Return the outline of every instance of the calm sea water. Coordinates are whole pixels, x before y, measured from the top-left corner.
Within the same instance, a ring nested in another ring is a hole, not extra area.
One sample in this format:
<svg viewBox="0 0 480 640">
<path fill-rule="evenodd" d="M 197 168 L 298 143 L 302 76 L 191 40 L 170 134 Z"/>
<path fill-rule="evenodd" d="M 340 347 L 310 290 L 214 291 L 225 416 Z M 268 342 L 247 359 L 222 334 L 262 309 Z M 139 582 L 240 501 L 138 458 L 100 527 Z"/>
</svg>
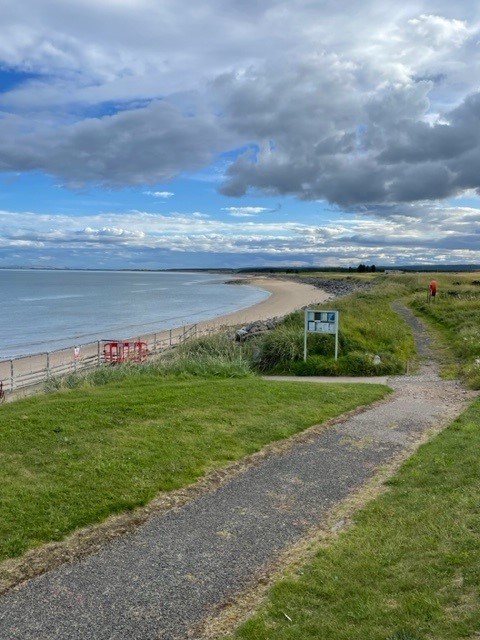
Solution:
<svg viewBox="0 0 480 640">
<path fill-rule="evenodd" d="M 267 298 L 268 292 L 246 285 L 229 285 L 218 275 L 197 273 L 148 272 L 0 270 L 0 360 L 30 354 L 58 349 L 99 340 L 125 338 L 189 324 L 223 315 L 255 304 Z"/>
</svg>

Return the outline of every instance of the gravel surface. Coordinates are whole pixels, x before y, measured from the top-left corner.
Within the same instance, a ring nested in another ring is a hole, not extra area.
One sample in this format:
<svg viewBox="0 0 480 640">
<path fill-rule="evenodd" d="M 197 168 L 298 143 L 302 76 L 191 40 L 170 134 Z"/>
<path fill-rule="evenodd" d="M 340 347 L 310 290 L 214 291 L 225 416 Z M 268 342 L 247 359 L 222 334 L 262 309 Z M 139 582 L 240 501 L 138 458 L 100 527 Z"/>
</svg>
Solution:
<svg viewBox="0 0 480 640">
<path fill-rule="evenodd" d="M 444 426 L 460 413 L 473 396 L 453 381 L 439 380 L 426 335 L 407 310 L 396 307 L 414 328 L 420 351 L 426 360 L 418 375 L 390 378 L 388 383 L 395 391 L 387 400 L 348 418 L 280 453 L 274 454 L 219 487 L 184 506 L 153 517 L 135 532 L 107 545 L 96 554 L 53 571 L 21 585 L 0 598 L 0 639 L 5 640 L 44 640 L 183 639 L 194 637 L 188 632 L 217 607 L 251 584 L 253 576 L 316 526 L 320 526 L 328 510 L 359 488 L 383 465 L 423 437 L 431 427 Z"/>
</svg>

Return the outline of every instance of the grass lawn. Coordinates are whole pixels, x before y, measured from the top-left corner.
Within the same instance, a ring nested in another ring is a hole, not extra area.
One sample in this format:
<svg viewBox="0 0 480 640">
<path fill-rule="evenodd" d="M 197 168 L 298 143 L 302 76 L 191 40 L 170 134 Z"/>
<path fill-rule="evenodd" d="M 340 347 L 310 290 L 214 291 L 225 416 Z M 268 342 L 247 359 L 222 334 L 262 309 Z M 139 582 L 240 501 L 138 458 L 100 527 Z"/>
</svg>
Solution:
<svg viewBox="0 0 480 640">
<path fill-rule="evenodd" d="M 480 638 L 480 400 L 477 400 L 458 420 L 413 456 L 390 483 L 390 490 L 358 513 L 354 526 L 340 535 L 334 544 L 319 551 L 315 560 L 275 586 L 265 609 L 239 629 L 235 637 L 244 640 L 453 640 Z"/>
<path fill-rule="evenodd" d="M 379 399 L 389 391 L 380 385 L 325 385 L 267 382 L 255 377 L 239 379 L 182 379 L 161 377 L 153 373 L 96 387 L 88 387 L 30 398 L 0 406 L 0 559 L 17 556 L 26 550 L 47 541 L 60 539 L 75 529 L 104 519 L 110 515 L 145 504 L 159 492 L 175 489 L 190 484 L 213 468 L 222 466 L 260 449 L 267 443 L 284 438 L 356 407 Z"/>
</svg>

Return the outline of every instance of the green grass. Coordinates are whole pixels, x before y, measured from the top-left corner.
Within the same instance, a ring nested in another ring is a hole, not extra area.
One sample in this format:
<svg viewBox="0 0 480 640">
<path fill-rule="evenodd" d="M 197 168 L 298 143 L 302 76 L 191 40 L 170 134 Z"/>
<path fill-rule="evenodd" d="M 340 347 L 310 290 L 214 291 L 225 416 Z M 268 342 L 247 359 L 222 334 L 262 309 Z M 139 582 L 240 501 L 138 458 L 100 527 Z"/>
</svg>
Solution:
<svg viewBox="0 0 480 640">
<path fill-rule="evenodd" d="M 460 376 L 473 388 L 480 389 L 480 274 L 475 273 L 467 274 L 437 274 L 433 276 L 439 285 L 439 289 L 435 302 L 428 304 L 425 292 L 428 278 L 424 276 L 418 279 L 422 291 L 410 299 L 410 304 L 413 310 L 430 324 L 440 336 L 441 340 L 449 345 L 450 356 L 443 356 L 446 360 L 446 370 L 455 376 Z"/>
<path fill-rule="evenodd" d="M 348 296 L 312 307 L 318 309 L 339 309 L 339 361 L 334 361 L 334 336 L 309 334 L 307 363 L 303 363 L 304 349 L 304 311 L 291 314 L 279 327 L 259 339 L 257 343 L 257 366 L 262 372 L 289 373 L 300 375 L 378 375 L 401 374 L 406 370 L 407 364 L 414 356 L 414 344 L 410 329 L 399 315 L 392 311 L 390 305 L 393 300 L 407 296 L 412 293 L 412 281 L 408 276 L 402 280 L 392 281 L 389 277 L 375 275 L 375 284 L 371 289 L 359 291 Z M 373 365 L 374 355 L 380 355 L 381 365 Z"/>
<path fill-rule="evenodd" d="M 236 380 L 162 377 L 154 371 L 147 371 L 98 386 L 88 386 L 30 398 L 0 406 L 0 559 L 16 556 L 28 549 L 50 540 L 58 540 L 77 528 L 100 521 L 109 516 L 145 504 L 161 491 L 168 491 L 190 484 L 210 470 L 259 450 L 270 442 L 282 439 L 362 404 L 367 404 L 383 396 L 388 388 L 374 385 L 324 385 L 266 382 L 252 376 Z"/>
<path fill-rule="evenodd" d="M 358 513 L 353 527 L 341 534 L 336 543 L 319 551 L 313 561 L 273 587 L 267 607 L 239 629 L 234 637 L 244 640 L 396 640 L 455 640 L 476 638 L 480 633 L 480 469 L 478 453 L 480 449 L 480 399 L 445 431 L 417 452 L 390 483 L 390 490 Z"/>
</svg>

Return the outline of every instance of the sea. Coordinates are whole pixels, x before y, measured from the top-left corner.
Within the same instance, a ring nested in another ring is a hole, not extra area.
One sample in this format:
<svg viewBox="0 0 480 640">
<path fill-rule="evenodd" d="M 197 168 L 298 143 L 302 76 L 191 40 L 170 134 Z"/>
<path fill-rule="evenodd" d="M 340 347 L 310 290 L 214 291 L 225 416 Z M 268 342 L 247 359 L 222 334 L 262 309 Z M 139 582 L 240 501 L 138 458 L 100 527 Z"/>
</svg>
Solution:
<svg viewBox="0 0 480 640">
<path fill-rule="evenodd" d="M 187 325 L 214 318 L 249 307 L 268 298 L 269 293 L 252 285 L 227 284 L 231 276 L 197 272 L 54 270 L 0 269 L 0 360 L 55 350 L 102 340 L 123 339 Z"/>
</svg>

